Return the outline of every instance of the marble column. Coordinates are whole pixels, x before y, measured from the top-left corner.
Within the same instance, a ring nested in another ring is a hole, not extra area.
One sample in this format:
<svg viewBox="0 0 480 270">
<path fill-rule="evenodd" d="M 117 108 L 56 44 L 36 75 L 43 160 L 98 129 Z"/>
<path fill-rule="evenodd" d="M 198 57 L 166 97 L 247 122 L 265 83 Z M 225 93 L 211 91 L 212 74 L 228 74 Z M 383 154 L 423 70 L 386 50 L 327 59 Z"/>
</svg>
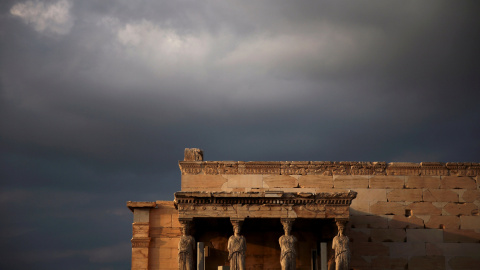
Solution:
<svg viewBox="0 0 480 270">
<path fill-rule="evenodd" d="M 342 219 L 337 219 L 336 223 L 338 230 L 338 234 L 334 238 L 332 244 L 332 248 L 335 252 L 335 270 L 349 270 L 350 259 L 351 255 L 349 248 L 349 238 L 344 233 L 347 221 Z"/>
<path fill-rule="evenodd" d="M 291 234 L 292 224 L 293 226 L 294 219 L 281 219 L 281 223 L 282 223 L 285 234 L 279 238 L 279 242 L 281 250 L 281 254 L 280 258 L 281 268 L 283 270 L 296 270 L 296 258 L 297 253 L 296 248 L 297 238 Z"/>
<path fill-rule="evenodd" d="M 243 223 L 243 220 L 237 220 L 231 219 L 232 227 L 233 225 L 234 234 L 229 238 L 228 242 L 228 246 L 229 256 L 228 256 L 230 263 L 230 270 L 245 270 L 245 262 L 246 244 L 246 240 L 244 236 L 240 235 L 241 227 Z"/>
<path fill-rule="evenodd" d="M 192 224 L 191 220 L 180 220 L 180 224 L 182 225 L 182 235 L 180 238 L 178 246 L 178 260 L 179 270 L 194 270 L 195 268 L 194 264 L 194 260 L 195 240 L 193 236 L 189 235 L 190 231 L 190 228 Z"/>
</svg>

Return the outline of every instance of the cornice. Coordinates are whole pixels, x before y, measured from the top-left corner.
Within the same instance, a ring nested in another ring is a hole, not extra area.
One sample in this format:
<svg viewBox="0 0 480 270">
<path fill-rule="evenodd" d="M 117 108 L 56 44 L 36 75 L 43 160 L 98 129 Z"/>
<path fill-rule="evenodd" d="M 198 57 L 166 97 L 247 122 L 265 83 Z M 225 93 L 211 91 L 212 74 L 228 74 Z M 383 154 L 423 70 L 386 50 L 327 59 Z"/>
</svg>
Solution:
<svg viewBox="0 0 480 270">
<path fill-rule="evenodd" d="M 280 191 L 264 192 L 175 192 L 175 206 L 178 210 L 179 220 L 190 220 L 194 218 L 228 218 L 236 220 L 243 220 L 246 218 L 338 218 L 349 218 L 349 207 L 352 201 L 356 197 L 357 193 L 353 191 L 340 193 L 284 193 Z"/>
<path fill-rule="evenodd" d="M 480 175 L 480 163 L 460 162 L 451 162 L 447 163 L 437 162 L 407 163 L 409 162 L 394 162 L 390 163 L 382 162 L 347 162 L 343 161 L 339 162 L 323 161 L 252 161 L 248 162 L 238 161 L 179 161 L 179 165 L 182 175 L 195 175 L 199 174 L 212 175 L 218 174 L 223 175 L 267 174 L 272 175 L 323 175 L 327 176 L 338 175 L 396 175 L 419 176 L 470 176 L 472 177 Z"/>
<path fill-rule="evenodd" d="M 131 238 L 132 248 L 148 248 L 150 244 L 151 238 L 149 237 L 142 237 L 140 238 Z"/>
<path fill-rule="evenodd" d="M 131 201 L 127 201 L 127 207 L 133 212 L 135 208 L 155 208 L 156 206 L 156 202 L 147 202 L 145 201 L 141 202 Z"/>
<path fill-rule="evenodd" d="M 176 192 L 175 195 L 174 203 L 177 208 L 182 205 L 219 205 L 217 206 L 238 204 L 245 205 L 252 205 L 256 204 L 261 205 L 308 205 L 312 204 L 323 205 L 329 205 L 348 206 L 351 204 L 352 200 L 356 198 L 357 192 L 353 191 L 336 193 L 286 193 L 279 191 L 270 191 L 265 192 Z"/>
</svg>

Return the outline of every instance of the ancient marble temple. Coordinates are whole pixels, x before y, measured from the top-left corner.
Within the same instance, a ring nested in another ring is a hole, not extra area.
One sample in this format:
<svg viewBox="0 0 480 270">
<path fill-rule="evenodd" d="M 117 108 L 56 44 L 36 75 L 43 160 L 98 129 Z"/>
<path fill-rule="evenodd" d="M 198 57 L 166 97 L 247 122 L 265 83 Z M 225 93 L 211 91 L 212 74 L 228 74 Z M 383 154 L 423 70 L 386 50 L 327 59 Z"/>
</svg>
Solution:
<svg viewBox="0 0 480 270">
<path fill-rule="evenodd" d="M 338 269 L 477 269 L 480 264 L 480 163 L 441 163 L 329 162 L 308 161 L 266 162 L 204 161 L 202 150 L 188 147 L 185 151 L 184 160 L 179 162 L 181 173 L 181 191 L 174 193 L 175 201 L 126 202 L 133 213 L 132 269 L 253 269 L 303 269 L 317 270 Z"/>
</svg>

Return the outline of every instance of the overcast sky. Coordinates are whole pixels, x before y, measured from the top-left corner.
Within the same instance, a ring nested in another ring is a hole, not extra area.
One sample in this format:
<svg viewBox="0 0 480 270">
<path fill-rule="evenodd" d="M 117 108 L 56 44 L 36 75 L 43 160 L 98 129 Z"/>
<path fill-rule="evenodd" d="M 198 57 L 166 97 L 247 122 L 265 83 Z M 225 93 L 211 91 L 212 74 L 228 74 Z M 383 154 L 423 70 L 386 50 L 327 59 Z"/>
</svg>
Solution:
<svg viewBox="0 0 480 270">
<path fill-rule="evenodd" d="M 126 208 L 126 201 L 173 200 L 173 192 L 180 190 L 180 173 L 177 163 L 186 147 L 203 148 L 206 160 L 245 160 L 398 161 L 480 162 L 480 1 L 265 1 L 51 0 L 26 1 L 1 0 L 0 5 L 0 204 L 2 219 L 0 226 L 0 269 L 129 269 L 132 213 Z"/>
</svg>

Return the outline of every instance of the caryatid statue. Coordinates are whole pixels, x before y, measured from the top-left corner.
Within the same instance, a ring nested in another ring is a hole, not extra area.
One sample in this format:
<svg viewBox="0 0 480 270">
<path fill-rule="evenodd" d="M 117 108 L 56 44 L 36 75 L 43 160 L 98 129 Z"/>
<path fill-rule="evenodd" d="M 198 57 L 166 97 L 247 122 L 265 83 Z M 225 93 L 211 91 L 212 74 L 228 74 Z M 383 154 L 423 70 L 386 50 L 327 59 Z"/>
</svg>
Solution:
<svg viewBox="0 0 480 270">
<path fill-rule="evenodd" d="M 244 236 L 240 234 L 240 230 L 242 226 L 242 221 L 232 220 L 233 230 L 233 234 L 228 240 L 228 258 L 230 261 L 230 270 L 245 270 L 245 253 L 247 249 L 247 242 Z"/>
<path fill-rule="evenodd" d="M 334 238 L 332 244 L 332 248 L 335 252 L 335 260 L 336 270 L 348 270 L 351 256 L 349 248 L 349 239 L 344 233 L 345 225 L 346 221 L 338 221 L 336 222 L 338 229 L 338 234 Z"/>
<path fill-rule="evenodd" d="M 188 235 L 189 231 L 189 227 L 190 227 L 188 222 L 182 222 L 182 235 L 179 242 L 178 247 L 179 270 L 195 270 L 194 263 L 194 259 L 195 241 L 194 236 Z"/>
<path fill-rule="evenodd" d="M 280 219 L 283 226 L 285 234 L 279 238 L 279 242 L 281 250 L 280 262 L 282 270 L 296 270 L 296 246 L 297 238 L 291 234 L 291 230 L 293 223 L 293 219 Z"/>
<path fill-rule="evenodd" d="M 245 261 L 246 245 L 246 241 L 245 237 L 239 234 L 241 229 L 241 221 L 235 221 L 231 220 L 235 234 L 231 236 L 228 241 L 228 246 L 229 256 L 228 256 L 230 263 L 230 270 L 245 270 Z"/>
</svg>

